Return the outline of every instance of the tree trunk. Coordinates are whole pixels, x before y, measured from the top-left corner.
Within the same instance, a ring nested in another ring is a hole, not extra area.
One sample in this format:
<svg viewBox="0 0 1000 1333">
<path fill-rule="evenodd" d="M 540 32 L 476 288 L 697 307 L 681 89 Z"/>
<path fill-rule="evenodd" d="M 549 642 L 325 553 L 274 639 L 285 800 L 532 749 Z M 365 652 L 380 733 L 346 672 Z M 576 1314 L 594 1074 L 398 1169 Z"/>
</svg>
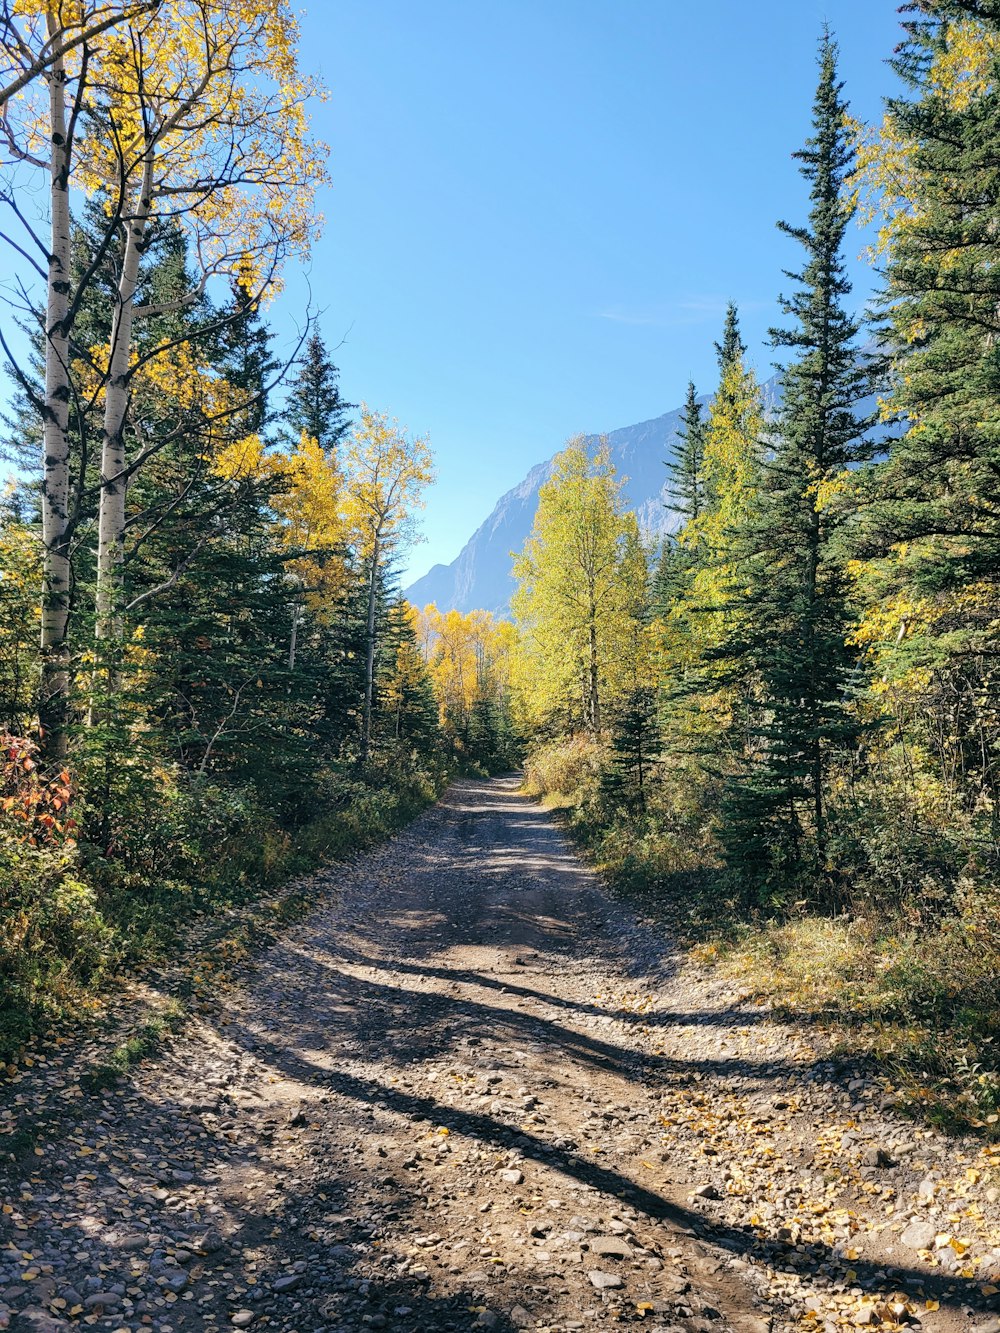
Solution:
<svg viewBox="0 0 1000 1333">
<path fill-rule="evenodd" d="M 380 545 L 377 537 L 373 545 L 369 580 L 366 637 L 366 665 L 361 757 L 362 763 L 366 763 L 370 753 L 374 687 L 374 671 L 376 644 L 376 626 L 377 592 Z"/>
<path fill-rule="evenodd" d="M 44 354 L 43 469 L 41 496 L 43 559 L 40 640 L 41 680 L 39 700 L 39 726 L 44 754 L 57 762 L 65 756 L 70 682 L 68 633 L 71 587 L 70 538 L 70 480 L 68 422 L 70 392 L 68 323 L 71 263 L 69 177 L 71 146 L 67 140 L 66 79 L 63 61 L 55 61 L 48 75 L 51 143 L 50 176 L 51 229 Z M 50 40 L 55 37 L 56 21 L 51 9 L 47 17 Z"/>
<path fill-rule="evenodd" d="M 291 629 L 288 659 L 288 667 L 290 671 L 294 671 L 296 660 L 298 627 L 300 618 L 300 608 L 298 602 L 293 602 L 291 614 Z"/>
<path fill-rule="evenodd" d="M 595 737 L 599 736 L 601 725 L 601 716 L 599 688 L 598 641 L 596 618 L 596 608 L 591 602 L 589 628 L 589 651 L 588 672 L 589 714 L 590 730 Z"/>
<path fill-rule="evenodd" d="M 98 538 L 96 610 L 96 632 L 99 640 L 121 638 L 120 586 L 124 549 L 127 483 L 124 432 L 129 400 L 129 363 L 133 336 L 134 304 L 150 206 L 152 158 L 149 154 L 144 165 L 142 183 L 134 215 L 129 219 L 111 336 L 111 349 L 106 390 L 101 467 L 101 485 Z"/>
</svg>

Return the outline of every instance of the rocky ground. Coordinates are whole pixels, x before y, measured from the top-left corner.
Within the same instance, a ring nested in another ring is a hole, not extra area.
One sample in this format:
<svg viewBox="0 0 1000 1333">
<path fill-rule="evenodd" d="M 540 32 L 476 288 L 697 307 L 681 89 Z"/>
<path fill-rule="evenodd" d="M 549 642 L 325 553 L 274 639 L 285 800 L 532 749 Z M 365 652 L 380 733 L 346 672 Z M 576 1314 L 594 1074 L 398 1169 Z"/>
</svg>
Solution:
<svg viewBox="0 0 1000 1333">
<path fill-rule="evenodd" d="M 673 1333 L 780 1333 L 789 1329 L 924 1328 L 934 1333 L 999 1329 L 1000 1212 L 994 1180 L 1000 1153 L 973 1141 L 948 1140 L 897 1118 L 878 1080 L 833 1064 L 816 1034 L 781 1025 L 729 983 L 680 959 L 642 922 L 608 898 L 540 808 L 517 794 L 515 781 L 461 782 L 404 834 L 347 870 L 332 868 L 325 903 L 272 947 L 157 1057 L 99 1095 L 80 1088 L 78 1051 L 54 1046 L 4 1087 L 3 1126 L 39 1129 L 35 1151 L 0 1174 L 0 1328 L 175 1332 L 235 1328 L 310 1333 L 350 1330 L 593 1329 L 616 1323 Z"/>
</svg>

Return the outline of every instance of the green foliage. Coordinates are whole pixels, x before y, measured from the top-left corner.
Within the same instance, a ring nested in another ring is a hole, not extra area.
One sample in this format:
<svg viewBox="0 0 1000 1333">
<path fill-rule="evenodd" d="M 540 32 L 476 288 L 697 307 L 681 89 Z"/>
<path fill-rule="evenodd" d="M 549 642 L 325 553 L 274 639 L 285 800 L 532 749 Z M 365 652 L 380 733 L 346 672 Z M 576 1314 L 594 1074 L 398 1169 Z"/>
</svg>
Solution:
<svg viewBox="0 0 1000 1333">
<path fill-rule="evenodd" d="M 339 371 L 330 359 L 319 329 L 313 329 L 306 341 L 282 414 L 282 420 L 294 442 L 303 433 L 316 440 L 324 450 L 334 451 L 349 429 L 349 413 L 357 404 L 344 402 L 339 383 Z"/>
</svg>

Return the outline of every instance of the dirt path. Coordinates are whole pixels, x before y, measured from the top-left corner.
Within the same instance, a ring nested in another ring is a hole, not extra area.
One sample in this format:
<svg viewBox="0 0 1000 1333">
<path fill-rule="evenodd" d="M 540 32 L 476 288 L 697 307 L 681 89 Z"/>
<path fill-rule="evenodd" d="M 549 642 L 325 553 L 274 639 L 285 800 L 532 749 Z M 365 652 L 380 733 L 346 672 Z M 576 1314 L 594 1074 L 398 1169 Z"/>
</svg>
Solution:
<svg viewBox="0 0 1000 1333">
<path fill-rule="evenodd" d="M 800 1036 L 776 1023 L 722 980 L 680 963 L 599 887 L 540 808 L 518 795 L 513 780 L 459 783 L 406 833 L 343 873 L 328 903 L 291 931 L 166 1052 L 104 1095 L 81 1100 L 76 1125 L 0 1181 L 0 1325 L 41 1331 L 75 1327 L 167 1333 L 246 1327 L 302 1333 L 343 1330 L 593 1329 L 616 1323 L 675 1333 L 921 1326 L 936 1333 L 994 1329 L 1000 1241 L 992 1156 L 975 1143 L 951 1144 L 894 1117 L 876 1083 L 846 1077 Z"/>
</svg>

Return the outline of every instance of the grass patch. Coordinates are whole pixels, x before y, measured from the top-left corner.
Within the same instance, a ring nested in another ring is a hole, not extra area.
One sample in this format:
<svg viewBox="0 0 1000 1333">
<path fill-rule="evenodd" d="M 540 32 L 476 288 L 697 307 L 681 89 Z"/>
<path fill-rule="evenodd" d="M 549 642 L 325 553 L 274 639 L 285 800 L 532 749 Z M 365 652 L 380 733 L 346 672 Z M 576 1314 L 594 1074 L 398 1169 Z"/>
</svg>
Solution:
<svg viewBox="0 0 1000 1333">
<path fill-rule="evenodd" d="M 113 1085 L 134 1066 L 158 1052 L 167 1037 L 180 1029 L 187 1015 L 185 1007 L 177 1001 L 170 1001 L 158 1016 L 145 1022 L 134 1035 L 118 1045 L 107 1059 L 96 1065 L 81 1076 L 81 1084 L 87 1091 L 96 1092 Z"/>
</svg>

